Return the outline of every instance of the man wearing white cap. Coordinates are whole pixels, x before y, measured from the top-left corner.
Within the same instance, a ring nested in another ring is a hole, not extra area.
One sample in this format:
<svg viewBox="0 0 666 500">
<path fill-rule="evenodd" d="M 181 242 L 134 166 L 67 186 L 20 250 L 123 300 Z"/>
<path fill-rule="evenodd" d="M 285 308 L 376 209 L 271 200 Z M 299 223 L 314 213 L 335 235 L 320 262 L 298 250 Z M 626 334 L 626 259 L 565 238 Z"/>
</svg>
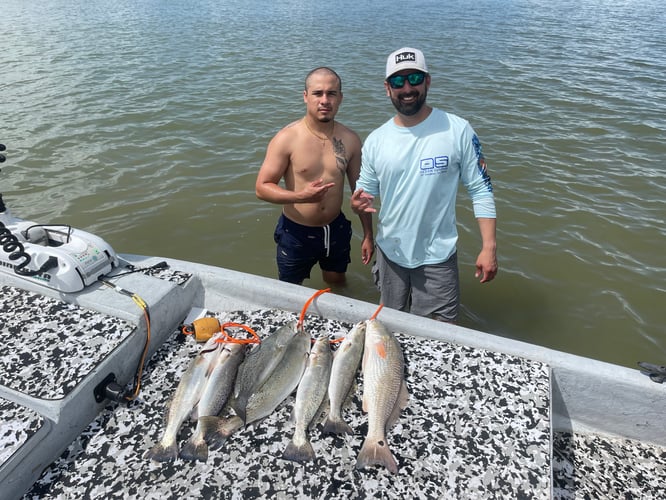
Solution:
<svg viewBox="0 0 666 500">
<path fill-rule="evenodd" d="M 462 182 L 470 195 L 482 238 L 482 247 L 476 261 L 476 277 L 483 283 L 491 281 L 497 273 L 496 244 L 496 215 L 493 189 L 479 138 L 465 119 L 425 104 L 431 80 L 423 53 L 417 49 L 406 47 L 389 54 L 386 66 L 385 90 L 398 113 L 370 134 L 363 145 L 361 173 L 351 200 L 352 209 L 358 214 L 376 212 L 373 203 L 374 197 L 380 197 L 376 239 L 377 259 L 373 271 L 383 305 L 448 322 L 457 322 L 460 299 L 456 244 L 457 237 L 455 206 L 458 183 Z"/>
</svg>

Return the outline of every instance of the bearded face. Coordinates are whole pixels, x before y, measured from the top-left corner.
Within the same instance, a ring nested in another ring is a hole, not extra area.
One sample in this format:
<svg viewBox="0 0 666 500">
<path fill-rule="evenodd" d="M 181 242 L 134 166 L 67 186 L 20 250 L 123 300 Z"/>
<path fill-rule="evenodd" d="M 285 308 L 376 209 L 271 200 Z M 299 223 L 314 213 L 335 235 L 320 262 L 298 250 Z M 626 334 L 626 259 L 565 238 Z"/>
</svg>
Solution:
<svg viewBox="0 0 666 500">
<path fill-rule="evenodd" d="M 385 84 L 388 94 L 394 106 L 399 113 L 405 116 L 412 116 L 418 114 L 425 104 L 427 96 L 427 92 L 430 80 L 427 74 L 419 71 L 408 73 L 409 70 L 404 70 L 386 79 Z"/>
<path fill-rule="evenodd" d="M 390 99 L 397 111 L 401 114 L 407 116 L 412 116 L 418 113 L 426 102 L 427 93 L 427 89 L 425 85 L 420 85 L 422 86 L 405 88 L 391 91 Z"/>
</svg>

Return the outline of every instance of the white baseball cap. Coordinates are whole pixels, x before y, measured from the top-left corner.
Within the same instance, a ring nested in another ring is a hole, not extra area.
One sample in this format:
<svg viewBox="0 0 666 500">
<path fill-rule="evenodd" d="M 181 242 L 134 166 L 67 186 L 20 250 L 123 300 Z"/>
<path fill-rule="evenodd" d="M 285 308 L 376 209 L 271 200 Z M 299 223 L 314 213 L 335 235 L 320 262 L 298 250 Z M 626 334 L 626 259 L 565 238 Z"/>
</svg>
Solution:
<svg viewBox="0 0 666 500">
<path fill-rule="evenodd" d="M 409 69 L 413 69 L 428 73 L 427 67 L 424 55 L 420 50 L 408 47 L 404 47 L 393 52 L 388 56 L 386 67 L 386 78 L 402 70 Z"/>
</svg>

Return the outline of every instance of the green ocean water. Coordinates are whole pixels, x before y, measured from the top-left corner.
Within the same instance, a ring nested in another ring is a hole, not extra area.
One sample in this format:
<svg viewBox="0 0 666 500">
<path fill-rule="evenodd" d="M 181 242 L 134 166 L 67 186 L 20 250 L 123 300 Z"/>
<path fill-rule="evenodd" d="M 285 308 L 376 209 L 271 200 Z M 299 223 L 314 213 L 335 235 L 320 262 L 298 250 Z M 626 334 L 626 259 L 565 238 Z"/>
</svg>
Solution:
<svg viewBox="0 0 666 500">
<path fill-rule="evenodd" d="M 464 326 L 631 367 L 639 360 L 666 364 L 666 203 L 663 195 L 666 184 L 666 39 L 662 36 L 666 17 L 658 1 L 441 1 L 367 2 L 249 1 L 241 4 L 208 0 L 31 1 L 1 0 L 0 139 L 8 148 L 0 177 L 0 190 L 15 216 L 40 222 L 64 222 L 102 236 L 119 252 L 179 258 L 275 277 L 273 230 L 280 208 L 260 201 L 254 195 L 254 181 L 269 139 L 283 126 L 303 115 L 302 82 L 309 69 L 326 64 L 342 75 L 344 96 L 338 119 L 364 137 L 394 113 L 381 85 L 385 59 L 390 51 L 408 45 L 423 49 L 432 75 L 429 103 L 467 118 L 481 137 L 497 198 L 499 275 L 492 284 L 480 286 L 472 276 L 480 239 L 467 194 L 461 190 L 458 207 Z M 373 302 L 379 300 L 368 269 L 360 263 L 360 225 L 354 217 L 354 253 L 347 286 L 336 292 Z M 318 271 L 306 286 L 323 288 Z"/>
</svg>

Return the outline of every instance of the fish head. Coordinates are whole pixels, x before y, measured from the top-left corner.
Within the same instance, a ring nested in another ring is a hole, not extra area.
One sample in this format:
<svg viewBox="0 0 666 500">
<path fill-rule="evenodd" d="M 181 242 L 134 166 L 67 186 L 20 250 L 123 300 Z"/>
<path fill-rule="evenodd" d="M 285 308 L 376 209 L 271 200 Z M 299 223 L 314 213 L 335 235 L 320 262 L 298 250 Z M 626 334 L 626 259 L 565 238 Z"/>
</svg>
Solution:
<svg viewBox="0 0 666 500">
<path fill-rule="evenodd" d="M 316 339 L 312 348 L 310 356 L 312 357 L 321 358 L 332 355 L 332 351 L 330 346 L 330 342 L 327 336 L 321 336 Z"/>
<path fill-rule="evenodd" d="M 368 337 L 376 339 L 387 337 L 389 334 L 387 328 L 379 320 L 375 319 L 365 320 L 366 328 L 366 340 Z"/>
<path fill-rule="evenodd" d="M 366 320 L 366 330 L 364 346 L 364 365 L 365 365 L 367 357 L 373 353 L 381 359 L 385 359 L 388 345 L 392 343 L 392 336 L 384 325 L 376 319 Z"/>
<path fill-rule="evenodd" d="M 247 350 L 248 346 L 247 344 L 243 344 L 234 342 L 228 342 L 224 344 L 224 349 L 228 352 L 230 356 L 240 356 L 245 354 Z"/>
<path fill-rule="evenodd" d="M 347 336 L 351 342 L 355 343 L 360 341 L 361 343 L 364 340 L 367 328 L 367 321 L 361 321 L 353 326 L 351 330 Z"/>
<path fill-rule="evenodd" d="M 200 350 L 202 352 L 208 352 L 216 350 L 220 344 L 219 340 L 223 337 L 222 336 L 221 332 L 217 332 L 217 333 L 211 336 L 203 345 Z"/>
</svg>

